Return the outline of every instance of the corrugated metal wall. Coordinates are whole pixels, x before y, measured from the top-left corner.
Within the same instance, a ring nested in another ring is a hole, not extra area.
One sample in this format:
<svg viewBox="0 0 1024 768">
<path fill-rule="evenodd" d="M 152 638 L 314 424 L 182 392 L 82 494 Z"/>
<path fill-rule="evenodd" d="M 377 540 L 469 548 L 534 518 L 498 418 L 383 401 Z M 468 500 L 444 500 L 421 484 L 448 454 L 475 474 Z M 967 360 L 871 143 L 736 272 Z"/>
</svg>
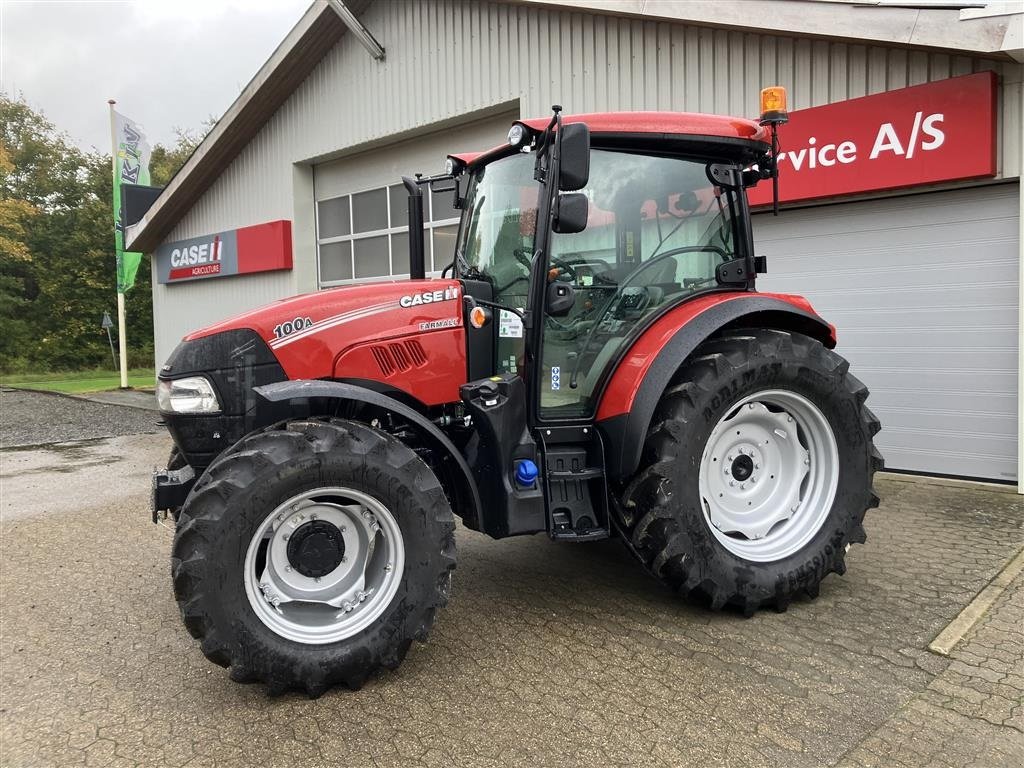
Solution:
<svg viewBox="0 0 1024 768">
<path fill-rule="evenodd" d="M 295 218 L 296 205 L 306 205 L 293 188 L 292 165 L 450 120 L 453 116 L 476 113 L 519 99 L 523 115 L 544 115 L 555 101 L 572 112 L 657 109 L 755 115 L 759 89 L 769 83 L 788 87 L 793 110 L 986 69 L 1002 74 L 999 156 L 1000 176 L 1017 177 L 1021 166 L 1022 104 L 1022 65 L 929 52 L 780 37 L 629 18 L 466 0 L 378 0 L 361 16 L 364 23 L 388 51 L 385 63 L 376 62 L 350 35 L 343 38 L 170 235 L 174 240 L 279 218 Z M 196 316 L 196 305 L 216 297 L 209 311 L 219 316 L 253 306 L 267 296 L 312 289 L 312 285 L 297 285 L 293 276 L 278 274 L 155 287 L 157 361 L 162 361 L 182 332 L 208 319 L 206 310 Z M 453 150 L 474 149 L 459 145 L 457 129 L 452 132 Z"/>
</svg>

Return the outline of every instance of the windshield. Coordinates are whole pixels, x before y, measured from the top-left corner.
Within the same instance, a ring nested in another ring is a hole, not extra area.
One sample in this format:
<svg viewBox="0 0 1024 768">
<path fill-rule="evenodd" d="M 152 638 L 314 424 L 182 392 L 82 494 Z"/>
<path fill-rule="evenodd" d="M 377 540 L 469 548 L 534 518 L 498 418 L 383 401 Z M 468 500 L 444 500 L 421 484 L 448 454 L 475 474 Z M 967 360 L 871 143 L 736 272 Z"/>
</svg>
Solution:
<svg viewBox="0 0 1024 768">
<path fill-rule="evenodd" d="M 591 152 L 590 180 L 583 192 L 590 200 L 587 227 L 577 234 L 551 234 L 548 280 L 573 284 L 577 299 L 567 318 L 545 318 L 541 409 L 566 417 L 586 415 L 591 409 L 590 399 L 602 373 L 632 329 L 643 326 L 643 320 L 685 295 L 716 286 L 715 271 L 718 264 L 736 257 L 735 193 L 714 186 L 708 179 L 705 159 L 690 159 L 596 149 Z M 520 152 L 474 171 L 467 192 L 465 225 L 459 244 L 464 276 L 486 280 L 493 285 L 496 303 L 524 309 L 537 219 L 538 184 L 533 177 L 535 155 Z M 514 372 L 522 365 L 522 328 L 515 318 L 502 311 L 498 331 L 499 371 Z"/>
</svg>

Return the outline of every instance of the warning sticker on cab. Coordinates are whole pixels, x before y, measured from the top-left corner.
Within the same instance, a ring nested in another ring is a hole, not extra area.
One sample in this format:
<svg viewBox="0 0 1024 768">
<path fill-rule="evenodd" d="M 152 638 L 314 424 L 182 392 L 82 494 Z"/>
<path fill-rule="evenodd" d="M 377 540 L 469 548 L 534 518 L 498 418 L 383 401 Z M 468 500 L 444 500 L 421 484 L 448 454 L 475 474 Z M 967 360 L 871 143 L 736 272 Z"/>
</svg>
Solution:
<svg viewBox="0 0 1024 768">
<path fill-rule="evenodd" d="M 499 316 L 499 337 L 508 338 L 522 338 L 524 334 L 522 321 L 520 317 L 512 312 L 501 309 Z"/>
</svg>

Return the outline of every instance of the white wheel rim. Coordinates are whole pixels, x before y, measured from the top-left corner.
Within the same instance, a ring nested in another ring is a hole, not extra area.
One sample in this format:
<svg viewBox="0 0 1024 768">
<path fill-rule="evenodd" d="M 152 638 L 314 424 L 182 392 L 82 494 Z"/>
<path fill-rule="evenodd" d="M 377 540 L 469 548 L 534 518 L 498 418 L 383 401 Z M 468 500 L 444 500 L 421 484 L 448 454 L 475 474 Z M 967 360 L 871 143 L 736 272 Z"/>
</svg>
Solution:
<svg viewBox="0 0 1024 768">
<path fill-rule="evenodd" d="M 781 560 L 801 550 L 823 527 L 835 499 L 839 475 L 838 449 L 834 433 L 823 413 L 809 399 L 789 390 L 766 390 L 746 397 L 734 404 L 710 434 L 701 459 L 699 490 L 706 521 L 716 540 L 732 553 L 749 561 L 770 562 Z"/>
<path fill-rule="evenodd" d="M 404 543 L 398 523 L 387 507 L 369 495 L 354 489 L 331 487 L 311 490 L 291 498 L 269 513 L 257 529 L 250 542 L 244 563 L 244 586 L 250 604 L 260 621 L 277 634 L 290 640 L 308 644 L 324 644 L 340 641 L 362 632 L 378 619 L 395 597 L 404 571 Z M 287 554 L 289 537 L 302 526 L 313 521 L 322 521 L 335 527 L 344 543 L 343 559 L 329 572 L 316 577 L 301 574 Z"/>
</svg>

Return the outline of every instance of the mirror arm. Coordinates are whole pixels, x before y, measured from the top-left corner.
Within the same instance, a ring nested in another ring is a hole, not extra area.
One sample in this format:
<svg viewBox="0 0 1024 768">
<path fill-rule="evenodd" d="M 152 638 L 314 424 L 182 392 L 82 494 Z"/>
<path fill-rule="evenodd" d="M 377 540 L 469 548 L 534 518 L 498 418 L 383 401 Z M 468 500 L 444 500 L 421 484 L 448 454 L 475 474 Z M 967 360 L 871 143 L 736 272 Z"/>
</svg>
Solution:
<svg viewBox="0 0 1024 768">
<path fill-rule="evenodd" d="M 463 298 L 467 309 L 471 311 L 473 307 L 477 305 L 509 312 L 517 316 L 522 320 L 525 320 L 525 313 L 516 308 L 489 301 L 476 298 L 471 296 L 465 295 Z"/>
</svg>

